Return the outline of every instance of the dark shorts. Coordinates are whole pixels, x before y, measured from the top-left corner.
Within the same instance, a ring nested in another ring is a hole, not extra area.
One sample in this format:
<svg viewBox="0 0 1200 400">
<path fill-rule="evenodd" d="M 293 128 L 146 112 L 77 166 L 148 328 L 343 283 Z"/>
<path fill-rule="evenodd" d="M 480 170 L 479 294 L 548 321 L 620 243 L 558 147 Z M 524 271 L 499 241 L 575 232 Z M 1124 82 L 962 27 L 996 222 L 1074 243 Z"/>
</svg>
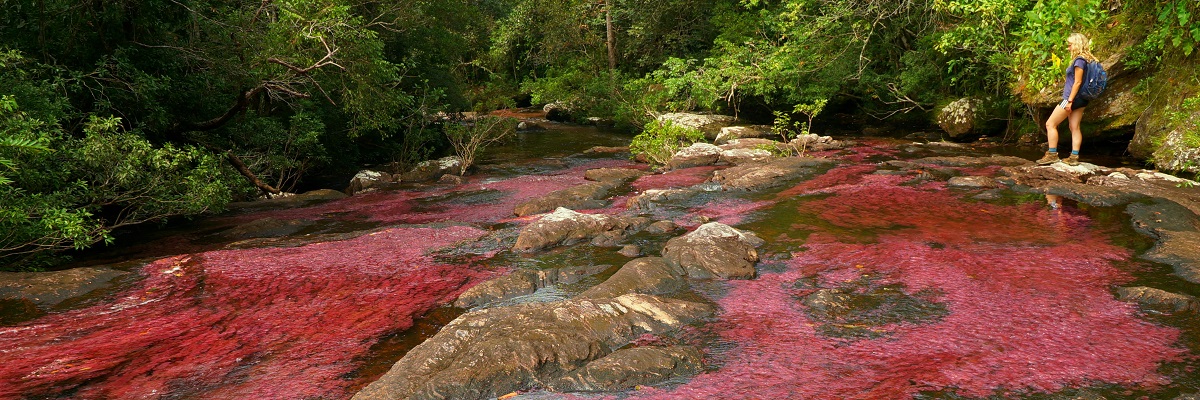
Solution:
<svg viewBox="0 0 1200 400">
<path fill-rule="evenodd" d="M 1074 101 L 1072 109 L 1077 109 L 1086 107 L 1089 103 L 1088 100 L 1077 97 Z M 1067 100 L 1065 99 L 1057 106 L 1061 108 L 1065 108 Z"/>
</svg>

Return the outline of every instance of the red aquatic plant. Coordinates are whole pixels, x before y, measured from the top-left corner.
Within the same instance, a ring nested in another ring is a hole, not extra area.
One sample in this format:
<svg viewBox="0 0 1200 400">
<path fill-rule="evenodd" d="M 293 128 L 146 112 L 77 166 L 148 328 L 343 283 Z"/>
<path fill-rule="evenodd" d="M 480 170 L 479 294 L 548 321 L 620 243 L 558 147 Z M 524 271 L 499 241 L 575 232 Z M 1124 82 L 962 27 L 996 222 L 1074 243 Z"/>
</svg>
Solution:
<svg viewBox="0 0 1200 400">
<path fill-rule="evenodd" d="M 380 335 L 409 328 L 417 316 L 452 300 L 462 291 L 492 273 L 460 265 L 440 265 L 425 255 L 426 251 L 483 235 L 484 231 L 469 227 L 389 229 L 345 241 L 313 244 L 301 247 L 219 251 L 161 259 L 143 267 L 144 280 L 111 302 L 46 317 L 0 331 L 0 398 L 67 395 L 77 398 L 205 397 L 210 398 L 337 398 L 349 396 L 357 363 Z"/>
</svg>

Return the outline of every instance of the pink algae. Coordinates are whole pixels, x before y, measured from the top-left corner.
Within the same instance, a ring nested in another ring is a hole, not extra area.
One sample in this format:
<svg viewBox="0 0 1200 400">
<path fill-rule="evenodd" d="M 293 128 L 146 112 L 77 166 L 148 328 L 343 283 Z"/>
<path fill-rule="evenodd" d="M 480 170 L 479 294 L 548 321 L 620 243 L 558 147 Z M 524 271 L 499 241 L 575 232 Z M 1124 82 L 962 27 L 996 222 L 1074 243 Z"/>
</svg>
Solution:
<svg viewBox="0 0 1200 400">
<path fill-rule="evenodd" d="M 1030 206 L 1005 206 L 962 202 L 943 189 L 898 186 L 905 177 L 861 175 L 864 170 L 851 167 L 828 179 L 830 197 L 801 205 L 797 213 L 815 213 L 835 226 L 874 229 L 877 238 L 869 243 L 847 243 L 835 232 L 817 232 L 808 237 L 805 251 L 794 252 L 783 273 L 766 273 L 753 280 L 730 281 L 728 294 L 717 301 L 725 311 L 711 329 L 735 348 L 713 356 L 720 369 L 700 375 L 680 387 L 639 391 L 634 398 L 765 398 L 844 399 L 907 398 L 924 391 L 948 391 L 974 398 L 1009 392 L 1049 392 L 1104 383 L 1152 388 L 1169 382 L 1156 371 L 1161 363 L 1177 360 L 1187 352 L 1174 346 L 1180 331 L 1139 320 L 1134 306 L 1115 300 L 1109 288 L 1133 279 L 1113 265 L 1132 256 L 1129 250 L 1107 243 L 1101 232 L 1092 229 L 1086 217 Z M 948 314 L 935 321 L 888 326 L 886 335 L 878 339 L 849 341 L 820 334 L 819 321 L 809 317 L 799 296 L 806 295 L 793 283 L 815 275 L 823 287 L 835 287 L 865 277 L 903 285 L 908 292 L 936 293 L 932 300 L 946 306 Z M 810 186 L 793 192 L 811 192 L 817 188 Z"/>
<path fill-rule="evenodd" d="M 201 397 L 206 398 L 346 398 L 369 377 L 353 377 L 359 362 L 379 336 L 412 327 L 414 318 L 453 299 L 465 289 L 492 274 L 471 267 L 437 264 L 424 253 L 487 233 L 467 226 L 438 229 L 414 228 L 390 229 L 344 241 L 312 244 L 300 247 L 218 251 L 160 259 L 143 268 L 144 279 L 113 302 L 49 316 L 0 331 L 0 398 L 68 395 L 75 398 Z"/>
</svg>

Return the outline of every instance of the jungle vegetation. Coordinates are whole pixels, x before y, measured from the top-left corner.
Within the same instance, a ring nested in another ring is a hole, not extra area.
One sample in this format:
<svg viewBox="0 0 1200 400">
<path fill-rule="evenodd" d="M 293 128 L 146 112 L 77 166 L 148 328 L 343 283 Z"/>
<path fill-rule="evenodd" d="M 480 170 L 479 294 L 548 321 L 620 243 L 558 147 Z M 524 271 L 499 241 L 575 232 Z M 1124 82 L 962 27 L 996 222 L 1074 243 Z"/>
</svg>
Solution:
<svg viewBox="0 0 1200 400">
<path fill-rule="evenodd" d="M 453 151 L 437 114 L 557 102 L 567 105 L 575 117 L 602 116 L 630 130 L 645 126 L 657 112 L 710 111 L 760 118 L 800 116 L 804 105 L 829 104 L 824 108 L 884 121 L 929 122 L 929 110 L 966 95 L 995 98 L 1008 124 L 1029 123 L 1021 97 L 1052 83 L 1062 71 L 1065 37 L 1076 30 L 1093 36 L 1098 47 L 1121 45 L 1134 69 L 1149 71 L 1195 60 L 1200 38 L 1200 3 L 1188 0 L 259 0 L 0 0 L 0 167 L 0 270 L 51 268 L 63 252 L 113 241 L 114 230 L 221 211 L 230 202 L 320 186 L 323 179 L 338 182 L 364 164 L 406 165 Z"/>
</svg>

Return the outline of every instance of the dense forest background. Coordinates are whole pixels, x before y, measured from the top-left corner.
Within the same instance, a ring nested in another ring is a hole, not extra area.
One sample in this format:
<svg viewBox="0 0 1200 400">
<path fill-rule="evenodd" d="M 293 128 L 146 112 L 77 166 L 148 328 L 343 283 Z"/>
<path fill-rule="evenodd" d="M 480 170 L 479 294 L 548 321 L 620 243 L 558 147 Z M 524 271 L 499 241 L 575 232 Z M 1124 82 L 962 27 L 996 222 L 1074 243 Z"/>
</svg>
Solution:
<svg viewBox="0 0 1200 400">
<path fill-rule="evenodd" d="M 59 250 L 84 248 L 112 240 L 115 229 L 222 210 L 230 202 L 339 182 L 365 164 L 410 165 L 447 151 L 439 115 L 558 102 L 575 118 L 598 117 L 614 121 L 619 128 L 637 130 L 660 112 L 711 110 L 765 123 L 829 109 L 883 123 L 930 124 L 933 110 L 962 97 L 986 98 L 996 131 L 1039 130 L 1029 99 L 1060 78 L 1069 33 L 1082 32 L 1092 36 L 1097 57 L 1121 51 L 1124 71 L 1142 77 L 1141 92 L 1172 89 L 1179 107 L 1200 108 L 1189 88 L 1200 87 L 1194 72 L 1200 38 L 1200 3 L 1193 0 L 529 0 L 260 0 L 0 0 L 0 249 L 0 269 L 39 269 L 57 263 Z"/>
</svg>

